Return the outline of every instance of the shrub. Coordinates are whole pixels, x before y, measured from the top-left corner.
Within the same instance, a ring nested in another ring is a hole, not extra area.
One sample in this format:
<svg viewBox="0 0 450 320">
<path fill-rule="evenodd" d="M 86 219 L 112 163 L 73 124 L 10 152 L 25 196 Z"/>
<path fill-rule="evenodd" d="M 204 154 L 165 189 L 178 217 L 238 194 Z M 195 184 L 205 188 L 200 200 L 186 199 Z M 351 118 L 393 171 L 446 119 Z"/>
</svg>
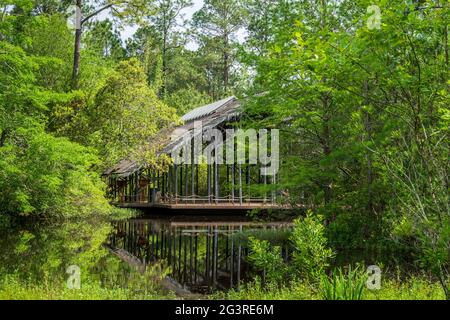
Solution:
<svg viewBox="0 0 450 320">
<path fill-rule="evenodd" d="M 266 240 L 260 240 L 253 237 L 249 237 L 250 244 L 250 248 L 251 252 L 248 258 L 251 263 L 257 268 L 263 271 L 264 279 L 270 282 L 278 283 L 283 280 L 284 276 L 286 272 L 286 267 L 280 254 L 281 250 L 280 246 L 275 246 L 271 247 L 270 243 Z"/>
<path fill-rule="evenodd" d="M 329 267 L 329 260 L 334 257 L 334 253 L 331 249 L 327 247 L 327 240 L 324 234 L 325 230 L 321 220 L 320 216 L 314 216 L 309 211 L 304 219 L 298 219 L 294 221 L 294 227 L 290 238 L 295 250 L 293 254 L 293 264 L 297 271 L 310 280 L 315 279 L 319 279 L 328 265 Z"/>
</svg>

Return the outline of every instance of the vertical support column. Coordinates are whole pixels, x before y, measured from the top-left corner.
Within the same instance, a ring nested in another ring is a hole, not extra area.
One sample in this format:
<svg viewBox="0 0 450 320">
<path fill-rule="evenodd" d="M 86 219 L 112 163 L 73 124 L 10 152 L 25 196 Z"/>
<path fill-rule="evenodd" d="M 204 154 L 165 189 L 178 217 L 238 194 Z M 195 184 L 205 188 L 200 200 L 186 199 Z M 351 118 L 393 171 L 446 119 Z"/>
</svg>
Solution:
<svg viewBox="0 0 450 320">
<path fill-rule="evenodd" d="M 165 197 L 165 177 L 166 173 L 165 172 L 161 172 L 161 198 L 164 199 Z"/>
<path fill-rule="evenodd" d="M 195 159 L 197 155 L 196 154 L 196 150 L 194 150 L 194 146 L 195 146 L 194 142 L 195 136 L 191 141 L 191 194 L 193 203 L 195 203 L 195 195 L 196 197 L 195 188 L 195 169 L 196 171 Z"/>
<path fill-rule="evenodd" d="M 231 198 L 233 204 L 234 204 L 235 196 L 235 165 L 234 162 L 231 166 Z"/>
<path fill-rule="evenodd" d="M 218 204 L 220 195 L 219 188 L 219 169 L 218 164 L 217 149 L 215 152 L 214 172 L 214 181 L 215 199 L 215 203 Z"/>
<path fill-rule="evenodd" d="M 139 171 L 136 171 L 135 178 L 136 187 L 135 194 L 135 201 L 138 202 L 140 201 L 139 192 Z"/>
<path fill-rule="evenodd" d="M 183 182 L 184 174 L 183 176 L 184 170 L 184 166 L 182 163 L 180 166 L 180 175 L 179 192 L 180 200 L 182 199 L 183 195 Z"/>
<path fill-rule="evenodd" d="M 263 179 L 264 189 L 263 202 L 266 203 L 267 199 L 267 193 L 266 189 L 267 185 L 267 169 L 268 168 L 264 167 L 264 172 Z"/>
<path fill-rule="evenodd" d="M 187 203 L 188 199 L 188 165 L 187 163 L 184 165 L 185 169 L 185 192 L 184 190 L 185 203 Z"/>
<path fill-rule="evenodd" d="M 195 194 L 197 195 L 201 194 L 199 192 L 199 164 L 194 165 L 196 166 L 195 179 Z"/>
<path fill-rule="evenodd" d="M 274 204 L 276 199 L 276 190 L 272 188 L 271 196 L 271 200 L 272 204 Z M 272 173 L 272 184 L 276 185 L 276 176 L 274 170 Z"/>
<path fill-rule="evenodd" d="M 167 177 L 166 181 L 167 187 L 167 194 L 169 201 L 170 202 L 171 202 L 172 194 L 172 167 L 170 166 L 167 173 Z"/>
<path fill-rule="evenodd" d="M 193 163 L 192 162 L 191 169 L 191 194 L 193 199 L 193 203 L 195 203 L 195 195 L 196 197 L 195 188 L 195 171 L 198 170 L 196 165 Z"/>
<path fill-rule="evenodd" d="M 147 203 L 154 203 L 152 202 L 151 185 L 151 169 L 147 169 L 147 173 L 148 181 L 146 189 L 147 199 Z"/>
<path fill-rule="evenodd" d="M 248 203 L 251 204 L 251 195 L 250 178 L 250 171 L 251 167 L 249 162 L 246 167 L 246 179 L 247 191 Z"/>
<path fill-rule="evenodd" d="M 240 204 L 241 206 L 243 202 L 242 185 L 242 166 L 239 162 L 238 167 L 239 175 L 238 179 L 239 177 L 239 198 Z"/>
<path fill-rule="evenodd" d="M 179 202 L 178 201 L 178 171 L 177 164 L 174 164 L 174 174 L 175 182 L 174 186 L 175 194 L 175 203 Z"/>
<path fill-rule="evenodd" d="M 152 204 L 155 205 L 156 203 L 156 174 L 154 170 L 151 171 L 152 183 Z"/>
<path fill-rule="evenodd" d="M 208 203 L 211 203 L 211 167 L 210 162 L 208 159 L 207 168 L 207 191 Z"/>
<path fill-rule="evenodd" d="M 226 183 L 227 189 L 230 188 L 230 174 L 229 165 L 227 164 L 225 164 L 226 168 Z M 226 194 L 226 196 L 228 199 L 229 201 L 229 194 Z"/>
</svg>

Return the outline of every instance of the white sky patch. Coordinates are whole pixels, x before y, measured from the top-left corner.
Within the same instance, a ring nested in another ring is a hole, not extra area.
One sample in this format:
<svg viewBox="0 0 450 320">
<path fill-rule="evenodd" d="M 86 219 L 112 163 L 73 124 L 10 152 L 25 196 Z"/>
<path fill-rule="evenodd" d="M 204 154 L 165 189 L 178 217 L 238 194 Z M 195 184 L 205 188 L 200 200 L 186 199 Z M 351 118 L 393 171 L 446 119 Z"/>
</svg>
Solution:
<svg viewBox="0 0 450 320">
<path fill-rule="evenodd" d="M 184 31 L 189 27 L 183 25 L 183 21 L 190 21 L 194 13 L 202 8 L 203 4 L 203 0 L 193 0 L 191 6 L 183 9 L 180 14 L 178 24 L 179 22 L 180 26 L 177 30 Z M 125 43 L 127 39 L 131 38 L 139 28 L 137 25 L 123 25 L 119 30 L 123 43 Z M 97 15 L 99 16 L 94 19 L 100 21 L 107 19 L 111 16 L 110 10 L 106 10 Z M 237 38 L 238 42 L 242 43 L 245 39 L 246 35 L 245 31 L 242 27 L 237 33 Z M 189 40 L 185 47 L 190 50 L 195 50 L 198 48 L 198 44 L 193 40 Z"/>
</svg>

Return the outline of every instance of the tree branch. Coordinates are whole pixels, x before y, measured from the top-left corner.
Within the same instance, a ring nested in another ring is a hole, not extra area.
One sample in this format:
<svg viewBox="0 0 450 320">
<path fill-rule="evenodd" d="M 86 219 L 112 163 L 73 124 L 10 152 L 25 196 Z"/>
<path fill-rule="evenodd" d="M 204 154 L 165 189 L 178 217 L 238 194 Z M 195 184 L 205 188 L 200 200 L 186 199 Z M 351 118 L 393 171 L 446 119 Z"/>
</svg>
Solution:
<svg viewBox="0 0 450 320">
<path fill-rule="evenodd" d="M 87 16 L 81 20 L 80 24 L 81 26 L 86 22 L 93 17 L 97 15 L 103 11 L 112 7 L 115 4 L 109 4 L 95 11 Z"/>
</svg>

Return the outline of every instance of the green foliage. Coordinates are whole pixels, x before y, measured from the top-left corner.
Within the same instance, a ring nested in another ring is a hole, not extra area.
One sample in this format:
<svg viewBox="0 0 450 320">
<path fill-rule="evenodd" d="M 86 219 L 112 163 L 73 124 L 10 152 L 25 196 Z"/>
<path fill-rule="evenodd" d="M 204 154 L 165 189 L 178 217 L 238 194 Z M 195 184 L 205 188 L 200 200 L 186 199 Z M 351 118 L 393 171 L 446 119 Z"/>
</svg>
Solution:
<svg viewBox="0 0 450 320">
<path fill-rule="evenodd" d="M 0 299 L 151 299 L 174 298 L 174 294 L 165 291 L 161 285 L 161 281 L 167 274 L 168 270 L 163 261 L 150 266 L 144 271 L 131 266 L 112 254 L 104 246 L 112 229 L 110 219 L 102 219 L 98 217 L 89 216 L 75 219 L 54 220 L 50 223 L 39 222 L 16 225 L 12 224 L 1 230 L 0 245 L 3 249 L 0 253 Z M 65 269 L 72 264 L 80 267 L 80 290 L 67 288 L 68 275 Z"/>
<path fill-rule="evenodd" d="M 258 278 L 253 281 L 247 283 L 240 286 L 239 290 L 233 289 L 226 292 L 219 292 L 212 296 L 213 299 L 242 300 L 313 300 L 320 299 L 315 290 L 308 284 L 301 282 L 292 282 L 287 285 L 271 283 L 262 284 L 260 279 Z"/>
<path fill-rule="evenodd" d="M 248 258 L 251 263 L 257 268 L 263 271 L 264 280 L 275 283 L 280 283 L 285 276 L 286 271 L 286 267 L 283 260 L 281 256 L 281 249 L 279 246 L 275 246 L 271 247 L 270 243 L 265 240 L 261 240 L 251 237 L 250 238 L 250 248 L 251 252 Z"/>
<path fill-rule="evenodd" d="M 445 295 L 440 284 L 436 282 L 433 282 L 424 277 L 409 277 L 401 281 L 389 279 L 384 280 L 380 290 L 366 290 L 364 294 L 364 299 L 369 300 L 445 300 Z"/>
<path fill-rule="evenodd" d="M 172 93 L 166 97 L 165 102 L 170 106 L 176 109 L 178 114 L 180 116 L 197 107 L 203 105 L 210 103 L 210 97 L 205 94 L 203 94 L 192 87 L 187 88 L 183 88 L 176 91 Z"/>
<path fill-rule="evenodd" d="M 132 154 L 139 160 L 145 161 L 147 156 L 151 156 L 148 151 L 154 152 L 156 150 L 141 150 L 141 147 L 146 147 L 145 142 L 150 140 L 160 129 L 177 122 L 175 109 L 168 107 L 158 99 L 156 95 L 149 87 L 146 82 L 146 77 L 142 67 L 137 59 L 120 62 L 113 74 L 109 76 L 104 85 L 99 91 L 95 99 L 95 104 L 89 111 L 89 127 L 91 131 L 91 142 L 100 152 L 104 165 L 113 165 Z"/>
<path fill-rule="evenodd" d="M 238 290 L 231 290 L 227 292 L 215 294 L 212 298 L 217 299 L 242 300 L 319 300 L 325 298 L 315 288 L 302 282 L 293 282 L 286 286 L 277 286 L 273 283 L 263 287 L 259 279 L 244 285 Z M 396 280 L 384 280 L 380 290 L 365 290 L 361 298 L 367 300 L 444 300 L 445 296 L 439 284 L 435 282 L 431 282 L 422 277 L 412 277 L 402 281 Z"/>
<path fill-rule="evenodd" d="M 293 264 L 299 273 L 313 281 L 320 278 L 329 264 L 329 260 L 334 257 L 334 253 L 332 249 L 327 247 L 327 240 L 324 233 L 325 229 L 320 217 L 309 212 L 305 218 L 300 218 L 294 221 L 294 227 L 290 238 L 295 250 L 293 254 Z"/>
<path fill-rule="evenodd" d="M 235 39 L 238 31 L 245 23 L 246 13 L 240 0 L 206 0 L 200 10 L 194 13 L 192 21 L 196 32 L 196 37 L 200 46 L 199 50 L 203 57 L 203 61 L 202 65 L 208 81 L 208 91 L 211 96 L 216 99 L 229 95 L 233 91 L 232 84 L 238 85 L 240 75 L 233 71 L 233 66 L 237 67 L 236 50 L 237 43 Z M 240 66 L 241 71 L 244 66 Z"/>
<path fill-rule="evenodd" d="M 331 276 L 323 275 L 320 282 L 320 294 L 324 300 L 362 300 L 367 278 L 362 267 L 359 265 L 352 269 L 351 265 L 349 265 L 348 270 L 344 271 L 340 268 L 333 270 Z"/>
<path fill-rule="evenodd" d="M 16 138 L 20 143 L 7 145 L 0 148 L 0 186 L 3 190 L 0 205 L 2 214 L 40 215 L 45 216 L 85 216 L 91 214 L 101 214 L 108 213 L 110 209 L 106 199 L 102 196 L 104 186 L 97 174 L 92 171 L 92 166 L 98 164 L 98 159 L 91 150 L 62 138 L 56 138 L 42 131 L 42 129 L 35 130 L 21 130 L 17 132 Z"/>
<path fill-rule="evenodd" d="M 153 291 L 148 287 L 144 290 L 137 290 L 133 288 L 119 287 L 110 288 L 102 286 L 99 282 L 92 282 L 84 283 L 79 290 L 75 289 L 68 289 L 65 282 L 45 281 L 41 284 L 21 280 L 14 276 L 6 276 L 0 282 L 0 300 L 150 300 L 175 299 L 174 295 L 170 293 L 162 293 L 158 290 Z M 142 286 L 142 282 L 138 283 Z"/>
</svg>

